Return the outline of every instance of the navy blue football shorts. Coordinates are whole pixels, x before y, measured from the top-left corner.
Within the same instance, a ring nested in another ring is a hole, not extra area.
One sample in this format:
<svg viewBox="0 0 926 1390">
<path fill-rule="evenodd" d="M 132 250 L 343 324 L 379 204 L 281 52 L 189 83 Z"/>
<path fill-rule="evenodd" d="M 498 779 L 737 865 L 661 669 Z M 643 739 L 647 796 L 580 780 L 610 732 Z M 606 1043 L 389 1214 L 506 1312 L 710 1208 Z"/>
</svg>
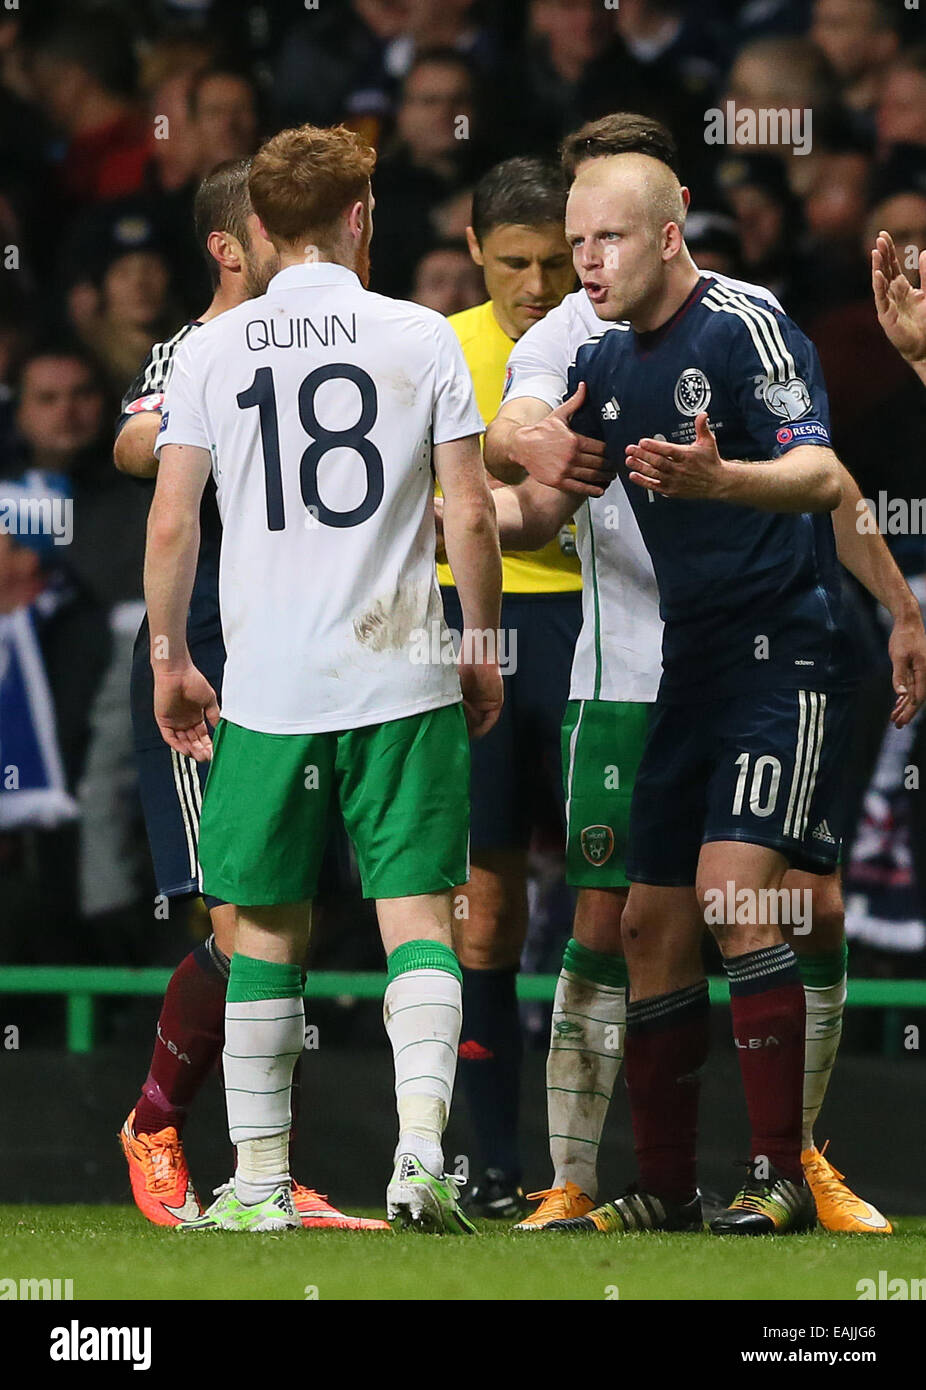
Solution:
<svg viewBox="0 0 926 1390">
<path fill-rule="evenodd" d="M 824 875 L 836 869 L 843 828 L 844 774 L 854 703 L 852 692 L 829 693 L 780 688 L 691 704 L 657 702 L 633 790 L 626 874 L 631 881 L 668 886 L 694 885 L 701 844 L 720 841 L 741 841 L 769 847 L 784 855 L 791 868 Z"/>
<path fill-rule="evenodd" d="M 503 594 L 501 628 L 515 642 L 499 655 L 511 657 L 512 671 L 503 673 L 505 700 L 499 720 L 487 735 L 471 744 L 471 851 L 528 848 L 534 828 L 565 836 L 565 819 L 561 751 L 561 728 L 568 697 L 574 648 L 582 620 L 580 591 L 546 594 Z M 463 631 L 462 612 L 457 590 L 447 587 L 441 589 L 446 623 L 453 631 Z"/>
<path fill-rule="evenodd" d="M 149 632 L 146 618 L 136 639 L 131 677 L 131 709 L 140 794 L 158 893 L 173 899 L 201 893 L 198 857 L 198 843 L 202 796 L 210 763 L 198 763 L 192 758 L 178 753 L 165 743 L 155 721 L 153 710 L 154 687 L 149 655 Z M 220 702 L 225 651 L 220 629 L 189 639 L 193 665 L 209 680 Z M 221 900 L 206 897 L 207 907 L 218 906 Z"/>
</svg>

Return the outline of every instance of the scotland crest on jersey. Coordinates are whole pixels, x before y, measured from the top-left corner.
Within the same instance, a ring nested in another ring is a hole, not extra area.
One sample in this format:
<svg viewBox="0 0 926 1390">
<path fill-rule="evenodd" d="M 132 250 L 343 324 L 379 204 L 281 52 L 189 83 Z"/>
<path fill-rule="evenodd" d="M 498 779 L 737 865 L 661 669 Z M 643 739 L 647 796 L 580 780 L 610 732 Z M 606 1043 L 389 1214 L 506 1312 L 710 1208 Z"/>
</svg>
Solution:
<svg viewBox="0 0 926 1390">
<path fill-rule="evenodd" d="M 676 407 L 681 414 L 693 417 L 706 409 L 711 399 L 711 389 L 709 381 L 701 369 L 690 367 L 683 371 L 676 382 L 674 400 Z"/>
</svg>

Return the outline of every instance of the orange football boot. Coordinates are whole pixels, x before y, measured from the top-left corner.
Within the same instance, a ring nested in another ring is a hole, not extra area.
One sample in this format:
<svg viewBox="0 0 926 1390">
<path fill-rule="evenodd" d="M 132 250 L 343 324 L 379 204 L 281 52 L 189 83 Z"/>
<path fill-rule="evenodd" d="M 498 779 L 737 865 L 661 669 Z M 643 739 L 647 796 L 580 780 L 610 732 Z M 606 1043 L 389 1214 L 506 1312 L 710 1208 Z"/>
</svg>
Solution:
<svg viewBox="0 0 926 1390">
<path fill-rule="evenodd" d="M 584 1216 L 595 1207 L 595 1202 L 575 1184 L 567 1181 L 565 1188 L 553 1188 L 540 1192 L 528 1194 L 528 1200 L 541 1202 L 539 1208 L 513 1227 L 515 1231 L 536 1231 L 545 1229 L 552 1221 L 580 1217 Z"/>
<path fill-rule="evenodd" d="M 821 1152 L 814 1146 L 802 1152 L 801 1159 L 806 1181 L 813 1195 L 820 1225 L 828 1231 L 867 1234 L 891 1235 L 893 1229 L 891 1223 L 870 1203 L 856 1196 L 843 1180 L 844 1176 L 824 1157 L 828 1141 Z"/>
<path fill-rule="evenodd" d="M 292 1193 L 293 1203 L 305 1229 L 378 1230 L 392 1231 L 390 1225 L 383 1220 L 351 1216 L 341 1212 L 329 1203 L 326 1197 L 300 1184 L 293 1183 Z"/>
<path fill-rule="evenodd" d="M 120 1143 L 128 1164 L 133 1197 L 137 1207 L 150 1222 L 163 1226 L 175 1226 L 202 1216 L 202 1208 L 191 1181 L 181 1142 L 175 1127 L 168 1127 L 153 1134 L 135 1135 L 133 1127 L 135 1115 L 134 1108 L 123 1125 L 119 1135 Z"/>
</svg>

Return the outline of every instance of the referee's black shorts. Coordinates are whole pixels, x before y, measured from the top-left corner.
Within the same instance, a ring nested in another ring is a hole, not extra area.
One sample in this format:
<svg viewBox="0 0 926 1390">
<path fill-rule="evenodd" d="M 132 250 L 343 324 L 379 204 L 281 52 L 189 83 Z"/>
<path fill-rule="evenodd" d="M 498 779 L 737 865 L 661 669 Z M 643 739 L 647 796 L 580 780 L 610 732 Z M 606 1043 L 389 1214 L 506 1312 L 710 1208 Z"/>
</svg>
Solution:
<svg viewBox="0 0 926 1390">
<path fill-rule="evenodd" d="M 565 835 L 565 826 L 560 733 L 568 696 L 574 648 L 581 625 L 581 590 L 550 594 L 503 594 L 501 621 L 504 634 L 516 641 L 514 669 L 504 677 L 505 701 L 499 721 L 487 735 L 471 744 L 471 851 L 528 848 L 533 830 L 538 827 Z M 462 611 L 456 589 L 442 588 L 445 617 L 449 629 L 463 631 Z"/>
</svg>

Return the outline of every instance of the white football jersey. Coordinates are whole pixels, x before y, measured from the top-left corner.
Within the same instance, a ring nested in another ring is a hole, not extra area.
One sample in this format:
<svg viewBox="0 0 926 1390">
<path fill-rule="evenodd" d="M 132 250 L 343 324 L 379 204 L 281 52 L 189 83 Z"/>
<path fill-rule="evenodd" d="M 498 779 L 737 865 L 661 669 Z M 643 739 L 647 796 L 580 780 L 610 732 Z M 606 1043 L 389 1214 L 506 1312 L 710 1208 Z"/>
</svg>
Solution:
<svg viewBox="0 0 926 1390">
<path fill-rule="evenodd" d="M 158 443 L 195 446 L 211 451 L 223 532 L 219 583 L 222 624 L 227 652 L 222 701 L 223 718 L 257 732 L 292 734 L 357 728 L 460 702 L 461 693 L 455 664 L 417 657 L 424 650 L 447 650 L 439 641 L 427 649 L 423 635 L 444 634 L 442 608 L 435 570 L 432 446 L 482 432 L 470 376 L 455 334 L 440 313 L 365 291 L 353 271 L 331 262 L 288 267 L 273 278 L 265 295 L 226 312 L 188 337 L 175 356 Z"/>
<path fill-rule="evenodd" d="M 600 499 L 589 498 L 575 514 L 577 548 L 583 572 L 583 623 L 576 646 L 571 677 L 570 698 L 636 702 L 654 702 L 661 677 L 662 624 L 658 609 L 658 591 L 651 561 L 623 486 L 617 483 Z M 568 372 L 582 344 L 606 331 L 629 331 L 629 324 L 600 320 L 583 289 L 570 294 L 517 341 L 509 357 L 504 403 L 527 396 L 545 401 L 553 410 L 565 397 Z M 724 285 L 761 298 L 780 310 L 779 302 L 768 290 L 711 271 L 705 272 Z"/>
</svg>

